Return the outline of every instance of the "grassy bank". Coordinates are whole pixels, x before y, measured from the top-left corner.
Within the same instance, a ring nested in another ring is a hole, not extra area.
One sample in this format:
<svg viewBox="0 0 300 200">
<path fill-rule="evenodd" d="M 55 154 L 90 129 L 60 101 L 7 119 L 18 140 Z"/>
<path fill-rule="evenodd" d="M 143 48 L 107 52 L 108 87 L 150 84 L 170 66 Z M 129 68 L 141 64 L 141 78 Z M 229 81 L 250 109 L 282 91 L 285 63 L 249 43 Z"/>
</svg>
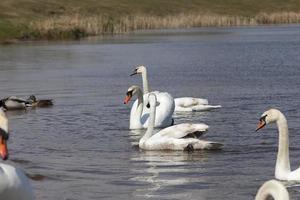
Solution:
<svg viewBox="0 0 300 200">
<path fill-rule="evenodd" d="M 136 30 L 145 29 L 172 28 L 185 28 L 207 26 L 225 26 L 248 25 L 267 24 L 300 23 L 300 1 L 288 0 L 179 0 L 103 0 L 99 1 L 91 0 L 67 0 L 63 1 L 57 0 L 2 0 L 0 7 L 0 41 L 10 40 L 15 38 L 22 39 L 75 39 L 91 35 L 124 33 Z"/>
<path fill-rule="evenodd" d="M 125 33 L 137 30 L 148 29 L 173 28 L 182 28 L 220 26 L 243 26 L 248 25 L 271 24 L 294 23 L 300 23 L 300 13 L 288 12 L 284 12 L 280 13 L 270 13 L 272 14 L 262 13 L 253 17 L 233 16 L 206 14 L 183 14 L 164 16 L 151 16 L 147 15 L 127 16 L 114 18 L 103 16 L 96 16 L 88 17 L 79 15 L 54 17 L 42 20 L 38 20 L 30 23 L 30 29 L 33 32 L 29 32 L 27 36 L 28 39 L 59 39 L 74 38 L 74 39 L 86 36 L 105 34 L 116 34 Z"/>
</svg>

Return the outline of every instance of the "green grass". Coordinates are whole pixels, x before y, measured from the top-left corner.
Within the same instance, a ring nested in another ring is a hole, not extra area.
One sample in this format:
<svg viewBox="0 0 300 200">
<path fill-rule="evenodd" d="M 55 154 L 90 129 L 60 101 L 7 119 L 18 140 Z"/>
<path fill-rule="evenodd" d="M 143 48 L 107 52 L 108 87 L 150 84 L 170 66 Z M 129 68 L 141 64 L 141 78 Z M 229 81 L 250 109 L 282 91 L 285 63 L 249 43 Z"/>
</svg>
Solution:
<svg viewBox="0 0 300 200">
<path fill-rule="evenodd" d="M 261 13 L 269 14 L 273 13 L 290 12 L 300 13 L 300 0 L 62 0 L 1 0 L 0 9 L 0 41 L 17 38 L 42 39 L 55 39 L 76 38 L 90 34 L 81 27 L 76 26 L 68 30 L 50 30 L 46 32 L 37 32 L 35 27 L 30 26 L 31 22 L 41 21 L 51 19 L 56 19 L 60 17 L 71 16 L 75 14 L 85 17 L 105 17 L 107 26 L 106 28 L 110 30 L 115 30 L 110 23 L 117 23 L 124 24 L 120 20 L 127 16 L 135 17 L 140 16 L 155 17 L 155 19 L 161 19 L 165 17 L 174 17 L 187 15 L 204 16 L 218 16 L 248 18 L 255 18 Z M 276 21 L 266 19 L 264 22 L 276 23 Z M 298 20 L 286 20 L 283 22 L 298 22 Z M 97 29 L 105 30 L 105 26 Z M 195 26 L 202 25 L 200 23 L 193 25 Z M 124 28 L 127 30 L 133 30 L 130 28 Z M 282 22 L 279 19 L 278 23 Z"/>
<path fill-rule="evenodd" d="M 17 25 L 14 23 L 4 19 L 0 19 L 0 42 L 3 43 L 12 42 L 12 40 L 16 38 L 20 38 L 22 34 L 22 29 L 21 25 Z"/>
</svg>

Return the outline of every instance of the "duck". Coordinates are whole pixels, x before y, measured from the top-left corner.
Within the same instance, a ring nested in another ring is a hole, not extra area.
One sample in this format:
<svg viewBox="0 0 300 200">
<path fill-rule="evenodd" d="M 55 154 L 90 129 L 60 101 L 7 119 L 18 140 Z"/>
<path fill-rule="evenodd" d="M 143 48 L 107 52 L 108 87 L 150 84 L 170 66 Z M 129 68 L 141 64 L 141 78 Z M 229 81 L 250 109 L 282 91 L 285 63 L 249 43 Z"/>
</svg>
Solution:
<svg viewBox="0 0 300 200">
<path fill-rule="evenodd" d="M 0 199 L 7 200 L 33 200 L 35 199 L 32 187 L 26 175 L 21 169 L 8 164 L 0 163 Z M 4 110 L 0 107 L 0 156 L 3 161 L 7 160 L 8 158 L 7 142 L 9 138 L 8 125 L 8 121 L 5 114 Z"/>
<path fill-rule="evenodd" d="M 0 106 L 1 106 L 7 110 L 24 110 L 29 107 L 35 108 L 38 107 L 46 107 L 51 106 L 53 105 L 53 101 L 50 99 L 39 100 L 34 96 L 36 95 L 30 95 L 29 98 L 25 99 L 15 96 L 11 96 L 4 98 L 0 100 Z"/>
<path fill-rule="evenodd" d="M 26 109 L 26 107 L 30 106 L 30 104 L 27 100 L 14 96 L 10 96 L 5 98 L 4 98 L 0 100 L 0 106 L 5 109 L 8 110 L 19 110 Z"/>
<path fill-rule="evenodd" d="M 214 109 L 220 108 L 223 106 L 219 105 L 209 105 L 207 99 L 191 97 L 180 97 L 178 98 L 174 98 L 175 109 L 173 110 L 176 112 L 187 112 L 204 111 L 208 111 Z M 147 73 L 147 69 L 144 65 L 140 65 L 135 68 L 133 72 L 130 76 L 135 76 L 133 75 L 141 74 L 142 76 L 143 90 L 144 94 L 145 94 L 149 93 L 150 89 L 149 88 Z M 158 103 L 160 100 L 158 96 L 158 98 Z"/>
<path fill-rule="evenodd" d="M 53 100 L 51 99 L 37 99 L 35 95 L 30 95 L 28 99 L 27 100 L 27 101 L 31 107 L 44 107 L 53 106 Z"/>
<path fill-rule="evenodd" d="M 223 146 L 223 144 L 216 142 L 201 140 L 198 138 L 206 132 L 209 127 L 208 125 L 202 123 L 198 124 L 184 123 L 171 126 L 163 129 L 154 134 L 156 112 L 158 104 L 156 94 L 152 93 L 149 93 L 148 102 L 147 107 L 150 108 L 150 115 L 149 117 L 147 131 L 139 141 L 139 148 L 145 150 L 173 150 L 190 151 L 207 149 L 208 150 L 212 150 L 221 149 Z M 197 137 L 194 136 L 197 135 Z"/>
</svg>

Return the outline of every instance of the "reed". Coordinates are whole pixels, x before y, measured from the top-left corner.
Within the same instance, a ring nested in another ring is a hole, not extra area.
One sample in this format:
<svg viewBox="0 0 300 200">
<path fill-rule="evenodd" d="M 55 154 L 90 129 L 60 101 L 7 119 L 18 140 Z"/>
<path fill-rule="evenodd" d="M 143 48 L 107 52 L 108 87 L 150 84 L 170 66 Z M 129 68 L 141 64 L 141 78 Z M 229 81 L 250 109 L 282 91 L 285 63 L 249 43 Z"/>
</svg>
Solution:
<svg viewBox="0 0 300 200">
<path fill-rule="evenodd" d="M 276 13 L 260 13 L 252 17 L 209 14 L 184 14 L 161 16 L 142 15 L 114 17 L 108 16 L 86 16 L 78 14 L 71 15 L 57 16 L 30 22 L 27 30 L 23 34 L 23 39 L 78 39 L 85 36 L 89 36 L 105 34 L 118 34 L 125 33 L 137 30 L 157 29 L 166 28 L 181 28 L 204 27 L 208 27 L 212 26 L 216 27 L 225 26 L 243 26 L 248 25 L 269 24 L 300 23 L 300 13 L 292 12 L 278 12 Z"/>
</svg>

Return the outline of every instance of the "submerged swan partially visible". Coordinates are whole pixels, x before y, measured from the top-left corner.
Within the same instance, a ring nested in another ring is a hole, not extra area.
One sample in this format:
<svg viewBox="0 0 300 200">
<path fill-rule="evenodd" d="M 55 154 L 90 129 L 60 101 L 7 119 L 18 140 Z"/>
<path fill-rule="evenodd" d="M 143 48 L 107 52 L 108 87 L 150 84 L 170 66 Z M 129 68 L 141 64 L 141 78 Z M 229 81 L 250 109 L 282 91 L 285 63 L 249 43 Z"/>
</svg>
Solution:
<svg viewBox="0 0 300 200">
<path fill-rule="evenodd" d="M 175 103 L 175 112 L 182 112 L 201 111 L 206 111 L 222 107 L 219 105 L 216 106 L 208 105 L 208 100 L 206 99 L 190 97 L 183 97 L 181 98 L 176 98 L 174 99 Z M 132 76 L 137 74 L 141 74 L 142 76 L 143 87 L 144 93 L 145 94 L 149 93 L 149 88 L 147 74 L 147 70 L 145 66 L 137 66 L 134 71 L 131 75 Z M 159 103 L 159 99 L 158 97 L 158 101 Z"/>
<path fill-rule="evenodd" d="M 268 200 L 270 196 L 271 197 L 275 200 L 289 200 L 289 194 L 287 190 L 284 185 L 280 182 L 275 180 L 270 180 L 266 182 L 259 188 L 259 189 L 256 195 L 255 200 Z"/>
<path fill-rule="evenodd" d="M 7 200 L 34 200 L 34 195 L 29 181 L 23 172 L 19 169 L 13 166 L 1 163 L 0 164 L 0 199 Z M 8 128 L 8 121 L 2 108 L 0 108 L 0 155 L 3 160 L 5 160 L 8 158 L 7 143 L 6 143 L 9 137 Z"/>
<path fill-rule="evenodd" d="M 288 126 L 287 121 L 285 117 L 279 110 L 275 109 L 270 109 L 262 114 L 257 127 L 256 131 L 257 131 L 262 128 L 267 124 L 271 123 L 276 122 L 278 128 L 279 134 L 279 141 L 277 157 L 275 171 L 275 177 L 280 180 L 295 181 L 300 181 L 300 168 L 296 169 L 298 170 L 291 171 L 290 167 L 289 152 L 289 137 Z"/>
<path fill-rule="evenodd" d="M 156 95 L 152 93 L 150 93 L 148 98 L 148 102 L 147 107 L 150 107 L 150 115 L 148 123 L 148 127 L 146 132 L 139 142 L 139 148 L 146 150 L 186 150 L 191 151 L 189 150 L 210 149 L 220 149 L 223 145 L 219 143 L 208 141 L 200 140 L 192 135 L 195 133 L 201 133 L 205 132 L 209 127 L 205 124 L 180 124 L 169 127 L 161 130 L 155 134 L 153 133 L 156 113 L 157 102 Z"/>
<path fill-rule="evenodd" d="M 143 95 L 143 93 L 139 87 L 137 86 L 131 86 L 130 88 L 129 86 L 124 102 L 124 104 L 128 104 L 131 98 L 135 95 L 137 95 L 137 99 L 132 106 L 130 114 L 130 129 L 141 129 L 146 128 L 148 127 L 149 115 L 149 109 L 145 107 L 144 102 L 147 102 L 148 93 L 147 95 Z M 154 125 L 154 127 L 164 128 L 173 124 L 173 120 L 172 116 L 174 111 L 174 107 L 175 107 L 173 98 L 170 94 L 166 93 L 156 93 L 160 98 L 160 103 L 158 107 L 157 108 L 156 117 Z"/>
</svg>

